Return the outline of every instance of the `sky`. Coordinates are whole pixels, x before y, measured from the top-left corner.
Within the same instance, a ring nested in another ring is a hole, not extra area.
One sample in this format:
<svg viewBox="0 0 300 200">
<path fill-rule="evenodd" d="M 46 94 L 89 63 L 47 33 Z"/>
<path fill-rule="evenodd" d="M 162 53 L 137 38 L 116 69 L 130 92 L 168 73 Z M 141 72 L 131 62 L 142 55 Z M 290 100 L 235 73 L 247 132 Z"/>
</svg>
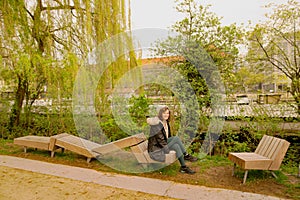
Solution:
<svg viewBox="0 0 300 200">
<path fill-rule="evenodd" d="M 228 25 L 234 23 L 240 24 L 243 23 L 247 25 L 249 20 L 255 24 L 265 19 L 264 14 L 270 11 L 262 6 L 266 5 L 272 2 L 276 4 L 286 4 L 288 0 L 196 0 L 196 2 L 206 5 L 211 4 L 210 11 L 215 13 L 218 16 L 224 18 L 220 21 L 224 25 Z M 151 28 L 160 28 L 167 29 L 177 21 L 182 20 L 183 15 L 175 10 L 176 4 L 174 0 L 131 0 L 131 17 L 132 29 Z"/>
</svg>

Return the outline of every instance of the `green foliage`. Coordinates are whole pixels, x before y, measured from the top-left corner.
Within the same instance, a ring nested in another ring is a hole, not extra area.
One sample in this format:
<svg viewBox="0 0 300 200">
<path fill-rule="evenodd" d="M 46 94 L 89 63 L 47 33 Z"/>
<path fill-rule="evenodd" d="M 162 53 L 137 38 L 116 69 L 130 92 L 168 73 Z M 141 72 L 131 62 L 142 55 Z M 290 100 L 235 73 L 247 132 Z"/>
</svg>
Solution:
<svg viewBox="0 0 300 200">
<path fill-rule="evenodd" d="M 116 123 L 112 115 L 105 115 L 107 116 L 102 116 L 100 121 L 100 125 L 102 130 L 106 136 L 109 140 L 109 141 L 113 141 L 129 136 L 123 131 L 122 131 Z"/>
<path fill-rule="evenodd" d="M 67 133 L 76 135 L 77 133 L 76 128 L 73 121 L 72 113 L 68 112 L 63 114 L 54 113 L 50 114 L 32 114 L 32 119 L 30 124 L 28 125 L 25 117 L 22 113 L 20 120 L 20 125 L 15 127 L 9 131 L 8 126 L 8 118 L 3 115 L 0 115 L 0 122 L 1 126 L 0 131 L 0 138 L 11 139 L 22 136 L 29 135 L 50 136 L 63 133 Z"/>
<path fill-rule="evenodd" d="M 198 98 L 198 103 L 200 107 L 205 107 L 209 106 L 211 101 L 210 100 L 208 87 L 206 83 L 204 78 L 199 73 L 195 66 L 193 65 L 188 61 L 184 62 L 180 62 L 173 66 L 182 74 L 182 75 L 186 77 L 188 82 L 190 83 L 193 90 Z M 180 82 L 177 82 L 176 89 L 177 87 L 179 91 L 184 91 L 181 86 Z M 182 99 L 187 99 L 189 95 L 183 94 L 181 95 L 185 95 L 178 98 Z"/>
<path fill-rule="evenodd" d="M 189 52 L 194 50 L 186 44 L 191 42 L 200 46 L 209 54 L 211 58 L 218 68 L 225 84 L 230 82 L 234 76 L 233 72 L 235 64 L 238 60 L 238 54 L 239 52 L 237 46 L 243 42 L 244 30 L 240 27 L 238 27 L 234 24 L 227 26 L 222 26 L 220 21 L 221 17 L 215 16 L 217 15 L 209 10 L 210 6 L 199 5 L 193 0 L 177 0 L 176 10 L 184 15 L 184 19 L 175 23 L 172 27 L 172 30 L 179 34 L 175 37 L 169 37 L 167 40 L 159 42 L 155 51 L 160 56 L 186 56 L 183 53 L 187 48 Z M 195 73 L 191 69 L 186 69 L 192 74 L 185 73 L 190 79 L 194 79 L 200 77 Z M 203 81 L 198 82 L 203 84 Z"/>
<path fill-rule="evenodd" d="M 5 84 L 9 86 L 15 93 L 14 103 L 10 119 L 10 129 L 16 128 L 19 124 L 22 110 L 26 113 L 26 120 L 29 126 L 30 120 L 31 106 L 35 100 L 41 97 L 61 101 L 65 98 L 71 98 L 76 74 L 79 66 L 86 64 L 87 55 L 96 46 L 110 37 L 126 30 L 130 29 L 129 18 L 124 14 L 131 9 L 126 7 L 124 0 L 118 1 L 109 1 L 101 2 L 93 0 L 89 1 L 78 1 L 71 3 L 67 1 L 59 0 L 55 2 L 61 6 L 50 4 L 37 0 L 32 0 L 30 4 L 23 0 L 18 1 L 4 0 L 0 2 L 0 21 L 2 22 L 0 46 L 5 46 L 5 51 L 0 52 L 1 64 L 1 78 L 5 79 Z M 130 52 L 130 55 L 123 55 L 113 64 L 114 68 L 109 69 L 107 73 L 112 76 L 102 76 L 106 80 L 98 82 L 102 89 L 100 97 L 105 97 L 105 91 L 110 81 L 115 82 L 125 72 L 131 67 L 136 65 L 134 52 Z M 121 42 L 111 51 L 112 55 L 114 50 L 119 51 L 130 46 L 131 38 L 127 39 L 126 44 Z M 130 67 L 124 65 L 130 57 Z M 106 99 L 102 98 L 101 102 L 106 105 Z M 112 7 L 114 12 L 110 13 Z M 76 14 L 69 11 L 73 10 Z"/>
<path fill-rule="evenodd" d="M 152 102 L 151 101 L 151 100 L 146 97 L 145 94 L 140 94 L 140 95 L 136 97 L 134 96 L 130 98 L 129 103 L 131 105 L 129 108 L 129 112 L 131 116 L 133 121 L 137 124 L 137 126 L 143 127 L 147 125 L 146 122 L 146 117 L 149 113 L 149 107 Z"/>
<path fill-rule="evenodd" d="M 231 131 L 226 132 L 221 135 L 214 148 L 214 154 L 227 156 L 229 152 L 253 152 L 258 144 L 259 140 L 253 133 L 249 131 L 250 130 L 246 127 L 241 127 L 239 132 Z"/>
</svg>

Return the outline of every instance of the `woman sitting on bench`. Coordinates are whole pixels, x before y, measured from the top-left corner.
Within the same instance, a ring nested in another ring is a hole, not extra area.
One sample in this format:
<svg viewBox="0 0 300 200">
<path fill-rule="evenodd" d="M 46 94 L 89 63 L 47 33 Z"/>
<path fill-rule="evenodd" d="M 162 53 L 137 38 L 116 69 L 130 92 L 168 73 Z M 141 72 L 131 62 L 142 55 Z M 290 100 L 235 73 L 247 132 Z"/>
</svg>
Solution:
<svg viewBox="0 0 300 200">
<path fill-rule="evenodd" d="M 169 153 L 170 150 L 174 150 L 179 161 L 181 166 L 180 171 L 181 173 L 194 174 L 195 172 L 185 165 L 185 160 L 193 162 L 197 161 L 197 158 L 192 156 L 187 153 L 184 146 L 182 142 L 178 136 L 171 136 L 169 121 L 170 117 L 170 111 L 168 107 L 164 107 L 159 110 L 158 116 L 153 118 L 147 118 L 147 122 L 150 126 L 150 135 L 148 141 L 148 150 L 149 154 L 152 159 L 157 161 L 164 162 L 165 160 L 165 154 Z"/>
</svg>

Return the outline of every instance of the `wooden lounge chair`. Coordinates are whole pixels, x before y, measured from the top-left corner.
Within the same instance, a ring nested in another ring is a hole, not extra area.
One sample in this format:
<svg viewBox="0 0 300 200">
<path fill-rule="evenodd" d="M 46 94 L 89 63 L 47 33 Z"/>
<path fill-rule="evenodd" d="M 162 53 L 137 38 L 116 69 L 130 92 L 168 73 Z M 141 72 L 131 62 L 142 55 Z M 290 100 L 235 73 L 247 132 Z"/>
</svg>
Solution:
<svg viewBox="0 0 300 200">
<path fill-rule="evenodd" d="M 84 156 L 87 157 L 87 161 L 88 163 L 92 160 L 90 159 L 109 153 L 137 144 L 140 142 L 145 140 L 145 138 L 144 134 L 138 134 L 131 136 L 115 141 L 102 145 L 82 138 L 72 135 L 65 133 L 63 136 L 56 138 L 55 145 L 62 148 L 76 153 Z"/>
<path fill-rule="evenodd" d="M 86 157 L 88 164 L 92 158 L 96 158 L 98 156 L 122 149 L 130 146 L 135 145 L 147 139 L 144 134 L 138 134 L 121 139 L 107 144 L 102 145 L 79 137 L 65 133 L 49 137 L 41 136 L 26 136 L 14 139 L 14 144 L 20 145 L 24 147 L 24 151 L 26 152 L 28 147 L 51 151 L 51 157 L 53 157 L 55 150 L 60 148 L 64 150 L 65 149 Z"/>
<path fill-rule="evenodd" d="M 87 157 L 87 160 L 88 164 L 91 160 L 91 159 L 108 153 L 116 151 L 129 146 L 134 145 L 144 140 L 143 136 L 139 134 L 131 136 L 112 142 L 102 145 L 82 138 L 72 135 L 67 134 L 63 137 L 60 137 L 56 139 L 55 145 L 57 146 Z"/>
<path fill-rule="evenodd" d="M 176 152 L 174 151 L 170 151 L 169 154 L 166 154 L 166 158 L 165 162 L 162 162 L 156 161 L 152 159 L 151 158 L 148 152 L 148 140 L 146 140 L 142 142 L 141 143 L 130 147 L 132 151 L 138 162 L 144 166 L 147 164 L 154 163 L 161 163 L 170 164 L 176 161 L 177 160 L 176 156 Z"/>
<path fill-rule="evenodd" d="M 53 157 L 55 152 L 55 150 L 59 149 L 61 147 L 56 146 L 55 143 L 57 138 L 63 137 L 66 135 L 64 134 L 58 134 L 60 135 L 50 136 L 52 137 L 42 136 L 36 136 L 32 135 L 16 138 L 14 140 L 14 144 L 21 146 L 23 146 L 25 154 L 27 152 L 27 148 L 32 148 L 50 151 L 51 153 L 51 157 Z"/>
<path fill-rule="evenodd" d="M 248 175 L 248 170 L 271 170 L 272 175 L 277 178 L 273 170 L 279 170 L 280 166 L 290 144 L 290 143 L 285 140 L 270 136 L 264 135 L 257 147 L 255 152 L 236 153 L 229 153 L 228 158 L 234 163 L 233 172 L 233 176 L 236 165 L 238 165 L 245 170 L 244 178 L 243 180 L 243 184 L 245 183 Z"/>
</svg>

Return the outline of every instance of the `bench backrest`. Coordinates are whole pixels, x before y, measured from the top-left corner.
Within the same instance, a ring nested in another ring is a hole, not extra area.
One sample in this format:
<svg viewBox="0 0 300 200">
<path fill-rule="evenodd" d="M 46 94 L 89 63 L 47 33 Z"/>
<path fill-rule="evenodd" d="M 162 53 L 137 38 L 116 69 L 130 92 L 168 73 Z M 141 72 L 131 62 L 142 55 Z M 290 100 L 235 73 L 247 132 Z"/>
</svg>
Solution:
<svg viewBox="0 0 300 200">
<path fill-rule="evenodd" d="M 147 137 L 143 134 L 145 133 L 141 133 L 139 134 L 133 135 L 122 139 L 105 144 L 99 147 L 93 148 L 92 151 L 100 154 L 104 154 L 109 153 L 115 151 L 138 144 L 143 141 L 147 140 Z"/>
<path fill-rule="evenodd" d="M 288 148 L 290 144 L 290 143 L 283 139 L 278 138 L 270 136 L 264 135 L 260 142 L 255 151 L 255 153 L 268 158 L 272 160 L 272 162 L 269 168 L 269 170 L 278 170 L 280 166 Z"/>
</svg>

